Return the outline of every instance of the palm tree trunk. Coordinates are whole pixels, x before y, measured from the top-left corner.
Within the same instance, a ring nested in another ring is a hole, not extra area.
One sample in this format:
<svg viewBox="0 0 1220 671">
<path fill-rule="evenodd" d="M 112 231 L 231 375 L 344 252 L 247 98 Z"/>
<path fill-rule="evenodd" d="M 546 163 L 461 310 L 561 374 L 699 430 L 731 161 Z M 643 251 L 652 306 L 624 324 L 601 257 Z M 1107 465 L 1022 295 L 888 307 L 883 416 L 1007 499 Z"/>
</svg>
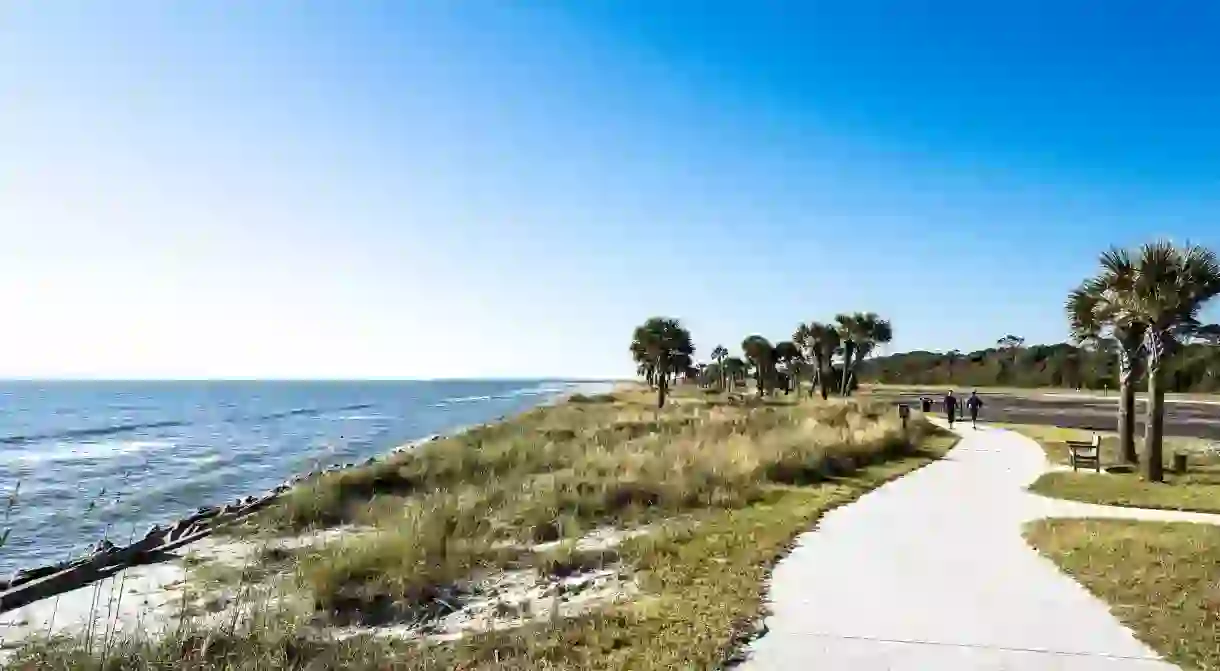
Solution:
<svg viewBox="0 0 1220 671">
<path fill-rule="evenodd" d="M 1122 460 L 1126 463 L 1133 464 L 1138 463 L 1138 456 L 1135 444 L 1135 381 L 1138 377 L 1136 354 L 1128 349 L 1120 347 L 1118 355 L 1120 372 L 1119 379 L 1120 391 L 1118 417 L 1119 449 Z"/>
<path fill-rule="evenodd" d="M 668 386 L 668 373 L 663 373 L 659 376 L 658 393 L 658 409 L 664 408 Z M 665 368 L 661 365 L 662 370 Z"/>
<path fill-rule="evenodd" d="M 844 343 L 844 356 L 842 377 L 840 391 L 841 396 L 848 396 L 848 386 L 851 367 L 852 356 L 854 352 L 854 345 L 850 342 Z"/>
<path fill-rule="evenodd" d="M 1163 482 L 1163 431 L 1164 393 L 1162 387 L 1162 366 L 1165 344 L 1161 336 L 1150 333 L 1148 337 L 1147 390 L 1148 395 L 1144 442 L 1144 471 L 1146 480 L 1152 482 Z"/>
</svg>

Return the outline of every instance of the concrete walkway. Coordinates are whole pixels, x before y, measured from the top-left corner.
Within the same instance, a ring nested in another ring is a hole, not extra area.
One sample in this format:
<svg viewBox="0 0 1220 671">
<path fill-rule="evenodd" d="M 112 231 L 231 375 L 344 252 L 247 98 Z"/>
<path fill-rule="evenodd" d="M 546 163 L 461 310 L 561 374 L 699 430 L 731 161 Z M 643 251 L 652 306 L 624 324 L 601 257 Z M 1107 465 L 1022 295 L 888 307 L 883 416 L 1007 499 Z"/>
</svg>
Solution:
<svg viewBox="0 0 1220 671">
<path fill-rule="evenodd" d="M 1023 523 L 1045 517 L 1116 517 L 1220 523 L 1220 515 L 1129 509 L 1048 499 L 1023 489 L 1050 467 L 1040 447 L 1028 437 L 1001 429 L 965 429 L 962 441 L 945 458 L 827 514 L 813 531 L 801 535 L 793 552 L 775 567 L 770 592 L 772 615 L 765 621 L 770 631 L 750 646 L 744 668 L 754 671 L 781 671 L 803 669 L 926 669 L 1151 670 L 1173 669 L 1111 616 L 1108 607 L 1026 544 L 1021 534 Z"/>
</svg>

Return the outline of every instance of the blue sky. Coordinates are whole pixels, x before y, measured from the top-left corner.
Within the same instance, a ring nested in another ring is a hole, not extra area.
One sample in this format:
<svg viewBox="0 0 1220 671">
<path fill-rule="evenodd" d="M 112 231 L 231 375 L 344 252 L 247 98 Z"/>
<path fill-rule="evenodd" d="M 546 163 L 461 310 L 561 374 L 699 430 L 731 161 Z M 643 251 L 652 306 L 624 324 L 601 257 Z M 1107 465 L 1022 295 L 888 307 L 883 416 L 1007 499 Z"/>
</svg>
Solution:
<svg viewBox="0 0 1220 671">
<path fill-rule="evenodd" d="M 148 2 L 8 2 L 0 12 L 0 375 L 111 377 L 350 377 L 612 376 L 632 373 L 626 347 L 633 325 L 657 313 L 683 318 L 703 353 L 756 332 L 780 340 L 803 322 L 853 310 L 876 310 L 895 324 L 893 350 L 980 348 L 1011 332 L 1034 342 L 1064 339 L 1063 298 L 1109 244 L 1136 244 L 1162 235 L 1220 247 L 1220 92 L 1213 72 L 1220 59 L 1220 5 L 1198 2 L 946 2 L 728 3 L 627 0 L 570 2 Z"/>
</svg>

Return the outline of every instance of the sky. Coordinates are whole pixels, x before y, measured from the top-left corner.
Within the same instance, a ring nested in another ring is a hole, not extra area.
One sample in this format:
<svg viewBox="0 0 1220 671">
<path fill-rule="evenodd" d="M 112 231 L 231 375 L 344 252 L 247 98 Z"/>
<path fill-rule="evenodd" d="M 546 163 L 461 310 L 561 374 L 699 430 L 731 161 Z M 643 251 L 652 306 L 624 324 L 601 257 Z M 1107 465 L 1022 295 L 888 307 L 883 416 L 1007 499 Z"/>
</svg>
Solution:
<svg viewBox="0 0 1220 671">
<path fill-rule="evenodd" d="M 1199 2 L 739 2 L 624 0 L 508 2 L 238 0 L 0 3 L 0 377 L 273 378 L 616 377 L 634 373 L 627 347 L 633 327 L 653 315 L 677 316 L 691 329 L 699 355 L 757 333 L 774 340 L 788 338 L 798 323 L 869 310 L 892 320 L 895 337 L 887 351 L 976 349 L 1010 332 L 1032 343 L 1064 340 L 1063 300 L 1109 245 L 1136 245 L 1159 237 L 1220 247 L 1220 39 L 1220 4 Z"/>
</svg>

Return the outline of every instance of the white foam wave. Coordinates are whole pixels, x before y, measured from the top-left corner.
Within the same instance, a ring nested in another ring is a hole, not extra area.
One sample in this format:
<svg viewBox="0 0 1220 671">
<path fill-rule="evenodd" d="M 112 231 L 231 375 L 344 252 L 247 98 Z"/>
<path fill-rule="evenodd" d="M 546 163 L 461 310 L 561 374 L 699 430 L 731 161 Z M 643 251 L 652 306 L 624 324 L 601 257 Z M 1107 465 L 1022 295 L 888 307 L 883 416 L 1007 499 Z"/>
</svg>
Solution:
<svg viewBox="0 0 1220 671">
<path fill-rule="evenodd" d="M 27 465 L 92 460 L 101 460 L 172 447 L 174 443 L 166 441 L 133 440 L 71 443 L 59 443 L 50 449 L 31 449 L 0 455 L 0 463 L 9 464 L 23 464 Z"/>
</svg>

